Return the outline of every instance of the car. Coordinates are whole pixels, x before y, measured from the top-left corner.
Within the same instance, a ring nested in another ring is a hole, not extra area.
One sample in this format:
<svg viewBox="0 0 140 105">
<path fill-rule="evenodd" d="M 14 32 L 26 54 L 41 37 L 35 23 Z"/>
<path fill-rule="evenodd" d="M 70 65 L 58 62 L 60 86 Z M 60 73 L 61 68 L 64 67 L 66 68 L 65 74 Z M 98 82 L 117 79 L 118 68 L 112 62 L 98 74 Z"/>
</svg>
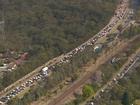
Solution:
<svg viewBox="0 0 140 105">
<path fill-rule="evenodd" d="M 104 92 L 104 89 L 102 89 L 101 92 Z"/>
<path fill-rule="evenodd" d="M 94 105 L 94 102 L 91 101 L 89 105 Z"/>
</svg>

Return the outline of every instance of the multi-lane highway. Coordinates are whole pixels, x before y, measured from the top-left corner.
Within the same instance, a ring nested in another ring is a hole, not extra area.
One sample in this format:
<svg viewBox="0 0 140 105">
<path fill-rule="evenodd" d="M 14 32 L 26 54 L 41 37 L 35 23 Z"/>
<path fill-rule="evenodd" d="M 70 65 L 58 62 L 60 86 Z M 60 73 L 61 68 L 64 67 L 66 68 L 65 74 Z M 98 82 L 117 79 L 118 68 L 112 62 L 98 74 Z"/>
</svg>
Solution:
<svg viewBox="0 0 140 105">
<path fill-rule="evenodd" d="M 3 91 L 0 92 L 0 103 L 3 104 L 15 97 L 15 96 L 19 94 L 27 88 L 31 87 L 32 86 L 38 82 L 38 81 L 43 80 L 44 77 L 48 76 L 49 72 L 52 72 L 55 68 L 57 65 L 61 65 L 62 63 L 66 63 L 70 62 L 70 59 L 78 53 L 79 53 L 85 50 L 85 48 L 89 46 L 94 46 L 96 42 L 97 43 L 100 38 L 103 38 L 111 32 L 114 27 L 116 27 L 117 23 L 121 21 L 128 16 L 129 16 L 129 0 L 121 0 L 121 2 L 119 3 L 114 15 L 111 19 L 110 21 L 102 30 L 87 41 L 73 50 L 65 54 L 62 54 L 62 55 L 51 60 L 45 64 L 39 67 L 32 72 L 28 74 L 24 77 L 19 80 L 3 90 Z"/>
<path fill-rule="evenodd" d="M 96 105 L 96 100 L 100 99 L 101 95 L 106 91 L 111 89 L 114 85 L 118 83 L 118 79 L 119 80 L 125 76 L 131 69 L 136 63 L 136 62 L 140 60 L 140 49 L 139 49 L 134 53 L 136 54 L 132 54 L 131 57 L 128 58 L 128 60 L 122 67 L 119 71 L 119 72 L 115 74 L 111 80 L 106 83 L 108 84 L 105 84 L 102 88 L 98 90 L 94 96 L 94 99 L 88 102 L 87 105 Z"/>
</svg>

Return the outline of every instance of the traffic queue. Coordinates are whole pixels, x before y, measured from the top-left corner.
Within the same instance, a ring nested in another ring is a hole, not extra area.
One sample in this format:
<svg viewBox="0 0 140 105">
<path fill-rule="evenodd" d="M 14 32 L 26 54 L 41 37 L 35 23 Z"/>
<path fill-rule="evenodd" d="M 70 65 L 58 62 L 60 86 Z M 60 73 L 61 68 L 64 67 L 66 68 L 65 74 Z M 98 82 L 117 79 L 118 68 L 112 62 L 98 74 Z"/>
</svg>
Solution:
<svg viewBox="0 0 140 105">
<path fill-rule="evenodd" d="M 98 39 L 104 37 L 109 34 L 111 30 L 117 23 L 120 19 L 123 19 L 123 16 L 127 14 L 127 8 L 128 0 L 122 0 L 122 1 L 119 5 L 115 13 L 115 14 L 107 26 L 105 27 L 98 33 L 93 37 L 91 38 L 87 41 L 73 50 L 68 53 L 64 54 L 64 56 L 60 59 L 58 63 L 54 65 L 50 65 L 47 67 L 43 67 L 38 74 L 37 74 L 28 80 L 24 83 L 14 89 L 9 93 L 6 96 L 0 97 L 0 103 L 5 103 L 9 101 L 10 100 L 27 88 L 33 86 L 36 82 L 41 80 L 45 77 L 47 77 L 49 72 L 53 70 L 56 67 L 54 66 L 62 63 L 66 63 L 69 62 L 69 59 L 78 53 L 82 52 L 86 47 L 94 45 L 97 41 Z"/>
<path fill-rule="evenodd" d="M 128 9 L 128 0 L 124 0 L 121 2 L 120 3 L 116 11 L 114 16 L 112 18 L 108 25 L 105 26 L 107 27 L 105 27 L 98 33 L 87 41 L 81 45 L 70 52 L 66 54 L 65 55 L 63 59 L 62 59 L 60 63 L 64 63 L 69 61 L 65 61 L 68 59 L 66 58 L 70 58 L 72 57 L 76 54 L 83 51 L 83 49 L 84 51 L 86 47 L 94 45 L 97 41 L 98 39 L 103 37 L 109 34 L 110 33 L 112 28 L 116 25 L 118 21 L 124 18 L 124 14 L 125 16 L 128 12 L 127 7 Z"/>
<path fill-rule="evenodd" d="M 2 102 L 6 102 L 17 95 L 18 94 L 26 88 L 29 87 L 33 86 L 35 82 L 36 82 L 42 79 L 46 76 L 48 75 L 48 67 L 43 67 L 45 68 L 42 68 L 41 72 L 27 81 L 19 86 L 20 87 L 17 87 L 14 89 L 8 94 L 4 97 L 1 97 L 0 101 Z"/>
</svg>

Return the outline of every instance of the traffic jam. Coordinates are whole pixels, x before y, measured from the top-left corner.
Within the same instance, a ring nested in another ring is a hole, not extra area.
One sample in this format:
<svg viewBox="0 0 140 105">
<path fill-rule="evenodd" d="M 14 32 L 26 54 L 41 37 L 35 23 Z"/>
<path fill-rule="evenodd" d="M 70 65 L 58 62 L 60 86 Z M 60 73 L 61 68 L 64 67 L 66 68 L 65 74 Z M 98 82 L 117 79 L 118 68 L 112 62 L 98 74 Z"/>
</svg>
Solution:
<svg viewBox="0 0 140 105">
<path fill-rule="evenodd" d="M 39 73 L 32 77 L 28 80 L 19 86 L 14 89 L 9 93 L 2 97 L 0 97 L 0 102 L 1 104 L 4 103 L 8 102 L 10 100 L 16 96 L 20 93 L 24 91 L 25 89 L 30 87 L 34 85 L 37 82 L 43 79 L 48 76 L 49 72 L 54 70 L 53 69 L 56 67 L 54 66 L 62 63 L 66 63 L 69 62 L 69 59 L 78 53 L 82 52 L 87 46 L 91 46 L 95 44 L 99 38 L 105 37 L 107 35 L 111 32 L 111 30 L 117 23 L 121 18 L 122 20 L 125 14 L 126 16 L 127 12 L 128 4 L 128 0 L 122 0 L 117 8 L 117 10 L 116 10 L 114 15 L 111 20 L 110 23 L 97 34 L 93 37 L 81 45 L 70 52 L 65 54 L 64 55 L 55 65 L 51 65 L 42 68 Z"/>
<path fill-rule="evenodd" d="M 33 86 L 34 83 L 42 79 L 46 76 L 48 75 L 48 67 L 44 67 L 39 74 L 38 74 L 27 81 L 19 86 L 20 87 L 17 87 L 14 89 L 8 94 L 4 97 L 1 97 L 0 101 L 4 103 L 5 102 L 6 102 L 17 95 L 18 94 L 22 91 L 26 89 L 25 88 Z"/>
<path fill-rule="evenodd" d="M 128 6 L 128 0 L 124 0 L 120 2 L 119 7 L 118 5 L 116 12 L 115 10 L 115 14 L 112 18 L 108 25 L 105 26 L 107 27 L 105 27 L 98 33 L 87 41 L 81 45 L 70 52 L 66 54 L 65 55 L 61 60 L 59 63 L 59 64 L 62 63 L 66 63 L 70 60 L 67 60 L 72 57 L 76 54 L 83 51 L 83 49 L 84 51 L 86 47 L 94 45 L 98 40 L 100 38 L 104 37 L 110 33 L 113 27 L 117 24 L 119 20 L 123 19 L 126 14 L 128 13 L 128 8 L 127 10 Z"/>
<path fill-rule="evenodd" d="M 105 90 L 106 92 L 111 89 L 114 85 L 118 83 L 118 81 L 124 77 L 128 72 L 129 70 L 130 72 L 130 70 L 136 63 L 136 62 L 140 60 L 140 56 L 136 55 L 136 56 L 131 58 L 127 65 L 114 77 L 111 81 L 106 84 L 108 85 L 106 85 L 101 89 L 100 90 L 98 93 L 98 94 L 95 95 L 93 100 L 90 101 L 86 104 L 89 105 L 95 105 L 97 99 L 101 98 L 103 92 L 104 94 Z"/>
</svg>

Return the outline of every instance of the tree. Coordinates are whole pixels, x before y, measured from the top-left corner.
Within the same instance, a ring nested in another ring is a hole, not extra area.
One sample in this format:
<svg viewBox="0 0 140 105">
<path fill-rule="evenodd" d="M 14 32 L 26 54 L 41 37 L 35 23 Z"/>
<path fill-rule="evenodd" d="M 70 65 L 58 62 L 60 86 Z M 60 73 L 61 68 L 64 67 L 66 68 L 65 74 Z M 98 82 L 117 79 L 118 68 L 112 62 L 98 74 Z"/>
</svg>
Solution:
<svg viewBox="0 0 140 105">
<path fill-rule="evenodd" d="M 83 97 L 86 98 L 90 96 L 90 95 L 94 93 L 93 87 L 92 86 L 88 84 L 89 85 L 85 85 L 82 90 L 83 94 Z"/>
<path fill-rule="evenodd" d="M 129 96 L 127 92 L 126 91 L 123 95 L 122 102 L 123 105 L 130 105 L 130 103 Z"/>
</svg>

